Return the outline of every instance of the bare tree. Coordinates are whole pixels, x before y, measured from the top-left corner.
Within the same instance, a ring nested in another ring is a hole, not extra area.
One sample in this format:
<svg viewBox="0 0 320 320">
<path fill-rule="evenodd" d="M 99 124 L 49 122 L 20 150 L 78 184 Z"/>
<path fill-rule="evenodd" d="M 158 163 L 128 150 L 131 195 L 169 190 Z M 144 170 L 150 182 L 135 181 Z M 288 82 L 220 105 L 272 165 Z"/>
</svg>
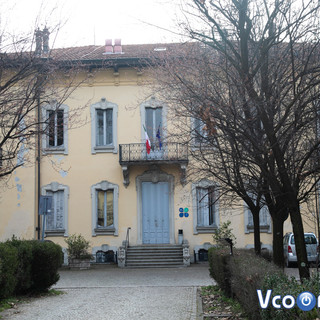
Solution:
<svg viewBox="0 0 320 320">
<path fill-rule="evenodd" d="M 188 58 L 170 57 L 166 66 L 166 78 L 159 77 L 160 85 L 170 101 L 185 112 L 177 112 L 185 118 L 188 114 L 199 119 L 204 123 L 206 130 L 202 131 L 206 143 L 211 142 L 210 148 L 200 148 L 195 155 L 202 170 L 206 170 L 216 177 L 221 177 L 221 171 L 226 175 L 225 184 L 245 200 L 250 192 L 244 181 L 253 181 L 257 200 L 262 195 L 273 219 L 274 233 L 274 255 L 279 264 L 283 263 L 282 242 L 283 224 L 289 212 L 295 236 L 300 277 L 305 279 L 309 277 L 302 219 L 299 205 L 308 199 L 319 178 L 314 179 L 314 175 L 319 173 L 319 162 L 313 160 L 318 157 L 319 139 L 315 134 L 318 112 L 320 70 L 318 62 L 319 58 L 319 26 L 318 22 L 319 4 L 311 0 L 307 1 L 230 0 L 220 1 L 192 0 L 187 8 L 186 15 L 189 19 L 184 26 L 190 37 L 198 42 L 192 49 L 179 54 Z M 195 127 L 190 126 L 191 132 L 196 132 Z M 185 66 L 189 62 L 189 69 Z"/>
<path fill-rule="evenodd" d="M 49 48 L 49 31 L 46 27 L 43 31 L 38 29 L 34 35 L 11 42 L 6 41 L 0 49 L 0 179 L 10 175 L 14 170 L 23 165 L 32 164 L 35 160 L 33 151 L 40 150 L 41 135 L 52 135 L 52 131 L 63 132 L 60 127 L 64 125 L 64 119 L 57 123 L 52 122 L 52 117 L 42 117 L 41 110 L 43 105 L 54 103 L 56 113 L 61 105 L 80 84 L 76 80 L 76 67 L 70 68 L 68 72 L 70 76 L 66 82 L 63 76 L 64 71 L 52 57 Z M 80 125 L 75 115 L 81 112 L 80 108 L 67 116 L 74 121 L 67 123 L 69 127 Z"/>
</svg>

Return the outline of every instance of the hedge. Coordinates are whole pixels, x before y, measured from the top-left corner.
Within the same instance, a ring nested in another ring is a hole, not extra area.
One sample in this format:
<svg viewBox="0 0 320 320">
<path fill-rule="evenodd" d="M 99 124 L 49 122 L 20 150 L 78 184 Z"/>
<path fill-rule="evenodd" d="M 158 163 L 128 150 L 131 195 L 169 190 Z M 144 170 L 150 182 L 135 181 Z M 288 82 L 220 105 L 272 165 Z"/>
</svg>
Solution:
<svg viewBox="0 0 320 320">
<path fill-rule="evenodd" d="M 224 291 L 227 296 L 236 298 L 242 305 L 249 319 L 277 320 L 302 319 L 315 319 L 320 318 L 320 313 L 317 307 L 308 312 L 300 310 L 296 305 L 291 309 L 276 309 L 271 304 L 272 298 L 276 295 L 283 297 L 287 295 L 291 295 L 296 299 L 299 294 L 305 291 L 312 292 L 317 299 L 319 294 L 320 282 L 319 276 L 315 276 L 308 281 L 304 281 L 302 285 L 294 278 L 289 279 L 279 268 L 272 263 L 262 258 L 255 255 L 252 251 L 246 250 L 234 250 L 233 256 L 230 256 L 230 252 L 229 248 L 218 247 L 209 249 L 209 256 L 210 274 Z M 270 301 L 267 309 L 261 309 L 259 302 L 257 292 L 260 288 L 264 297 L 268 289 L 272 290 Z"/>
<path fill-rule="evenodd" d="M 58 245 L 51 242 L 42 242 L 34 240 L 20 240 L 13 238 L 4 243 L 0 243 L 0 298 L 6 298 L 16 294 L 23 294 L 46 291 L 59 280 L 58 268 L 61 267 L 63 255 L 61 246 Z"/>
<path fill-rule="evenodd" d="M 10 296 L 15 293 L 15 289 L 17 282 L 16 273 L 18 265 L 18 250 L 13 246 L 9 244 L 4 243 L 0 243 L 0 298 L 5 298 Z"/>
</svg>

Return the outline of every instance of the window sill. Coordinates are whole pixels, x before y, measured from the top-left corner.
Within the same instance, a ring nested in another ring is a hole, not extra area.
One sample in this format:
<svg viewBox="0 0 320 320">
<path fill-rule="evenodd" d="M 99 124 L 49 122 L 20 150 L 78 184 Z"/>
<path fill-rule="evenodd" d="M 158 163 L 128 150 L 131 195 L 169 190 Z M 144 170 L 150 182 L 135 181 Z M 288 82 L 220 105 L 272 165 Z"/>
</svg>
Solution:
<svg viewBox="0 0 320 320">
<path fill-rule="evenodd" d="M 209 233 L 213 233 L 216 229 L 217 231 L 217 226 L 197 226 L 196 229 L 197 233 L 203 233 L 201 234 Z"/>
<path fill-rule="evenodd" d="M 260 232 L 263 233 L 269 233 L 270 231 L 270 226 L 268 225 L 264 225 L 260 226 Z M 248 226 L 247 224 L 247 233 L 254 233 L 254 226 L 250 226 L 252 225 Z"/>
<path fill-rule="evenodd" d="M 116 230 L 114 229 L 116 228 L 95 228 L 94 231 L 95 235 L 115 235 Z"/>
<path fill-rule="evenodd" d="M 48 237 L 63 236 L 65 236 L 65 231 L 64 229 L 60 229 L 58 230 L 46 230 L 45 232 L 45 236 Z"/>
<path fill-rule="evenodd" d="M 64 147 L 62 148 L 53 147 L 51 148 L 45 148 L 43 149 L 44 153 L 49 154 L 67 154 L 67 152 L 65 148 Z"/>
<path fill-rule="evenodd" d="M 117 153 L 117 151 L 116 147 L 112 145 L 113 146 L 97 146 L 93 148 L 94 153 Z"/>
</svg>

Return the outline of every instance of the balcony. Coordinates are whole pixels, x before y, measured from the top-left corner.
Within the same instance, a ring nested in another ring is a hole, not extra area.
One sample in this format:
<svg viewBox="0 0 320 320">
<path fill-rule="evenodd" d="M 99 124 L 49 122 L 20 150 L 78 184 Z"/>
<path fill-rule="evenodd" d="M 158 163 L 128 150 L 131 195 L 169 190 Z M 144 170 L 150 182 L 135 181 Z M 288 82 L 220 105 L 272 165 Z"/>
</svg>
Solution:
<svg viewBox="0 0 320 320">
<path fill-rule="evenodd" d="M 181 183 L 185 184 L 186 167 L 188 163 L 188 151 L 187 146 L 177 143 L 163 143 L 161 149 L 156 146 L 152 146 L 150 153 L 148 154 L 146 150 L 146 143 L 135 143 L 133 144 L 123 144 L 119 145 L 119 161 L 123 171 L 124 181 L 124 185 L 127 186 L 129 185 L 129 167 L 136 165 L 157 165 L 161 164 L 168 165 L 176 165 L 180 166 L 181 172 Z"/>
</svg>

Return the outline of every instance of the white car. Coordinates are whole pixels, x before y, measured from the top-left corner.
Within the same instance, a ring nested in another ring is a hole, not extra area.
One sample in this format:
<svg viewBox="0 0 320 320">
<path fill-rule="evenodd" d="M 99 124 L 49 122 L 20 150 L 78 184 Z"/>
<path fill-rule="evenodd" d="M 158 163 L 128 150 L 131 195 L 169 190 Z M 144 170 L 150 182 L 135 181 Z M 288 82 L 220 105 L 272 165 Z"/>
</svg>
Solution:
<svg viewBox="0 0 320 320">
<path fill-rule="evenodd" d="M 295 263 L 297 262 L 296 250 L 295 245 L 294 237 L 293 233 L 287 233 L 284 237 L 283 247 L 284 251 L 284 255 L 285 265 L 286 267 L 290 267 Z M 318 251 L 317 253 L 318 242 L 316 237 L 314 233 L 305 233 L 304 235 L 307 253 L 307 258 L 309 263 L 317 263 L 318 259 Z"/>
</svg>

